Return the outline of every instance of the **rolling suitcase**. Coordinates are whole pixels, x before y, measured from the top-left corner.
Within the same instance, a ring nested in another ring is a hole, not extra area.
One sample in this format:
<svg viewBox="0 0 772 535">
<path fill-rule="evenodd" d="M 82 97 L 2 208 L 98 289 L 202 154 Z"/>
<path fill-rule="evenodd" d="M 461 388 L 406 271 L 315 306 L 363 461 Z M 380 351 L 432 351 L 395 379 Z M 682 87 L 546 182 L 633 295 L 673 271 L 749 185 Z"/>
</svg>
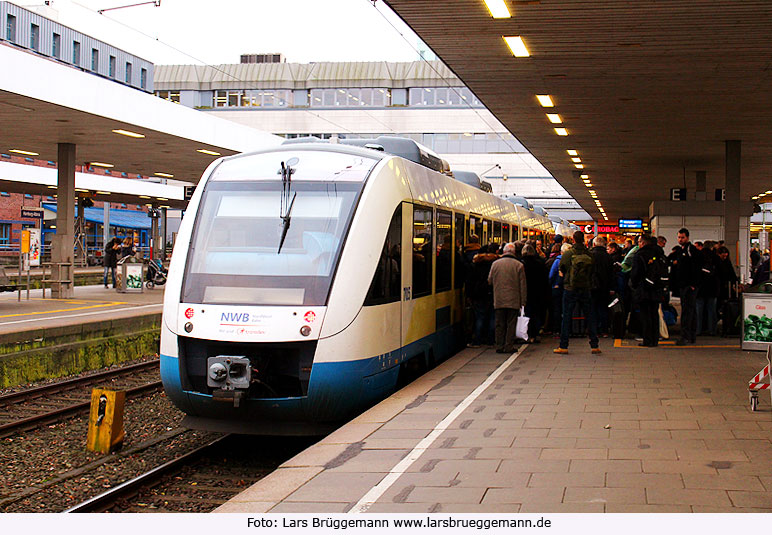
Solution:
<svg viewBox="0 0 772 535">
<path fill-rule="evenodd" d="M 729 287 L 729 299 L 722 304 L 720 312 L 722 327 L 722 337 L 740 336 L 740 326 L 738 321 L 740 314 L 739 290 L 738 285 L 734 284 Z"/>
</svg>

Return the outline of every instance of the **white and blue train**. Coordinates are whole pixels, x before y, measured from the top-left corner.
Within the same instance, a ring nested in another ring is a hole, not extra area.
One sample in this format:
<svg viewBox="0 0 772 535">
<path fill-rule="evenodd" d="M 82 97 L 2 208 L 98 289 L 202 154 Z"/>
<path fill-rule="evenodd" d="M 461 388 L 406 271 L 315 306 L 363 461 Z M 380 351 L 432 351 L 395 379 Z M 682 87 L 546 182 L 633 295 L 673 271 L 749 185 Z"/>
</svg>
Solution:
<svg viewBox="0 0 772 535">
<path fill-rule="evenodd" d="M 407 139 L 382 137 L 361 146 L 320 143 L 287 144 L 275 149 L 217 159 L 206 170 L 190 202 L 176 240 L 165 294 L 161 341 L 161 374 L 167 395 L 187 415 L 185 422 L 189 427 L 245 433 L 298 434 L 322 433 L 393 392 L 411 377 L 450 356 L 463 345 L 462 269 L 458 250 L 474 232 L 485 242 L 503 243 L 525 237 L 549 240 L 556 230 L 551 220 L 449 176 L 447 164 L 423 147 Z"/>
</svg>

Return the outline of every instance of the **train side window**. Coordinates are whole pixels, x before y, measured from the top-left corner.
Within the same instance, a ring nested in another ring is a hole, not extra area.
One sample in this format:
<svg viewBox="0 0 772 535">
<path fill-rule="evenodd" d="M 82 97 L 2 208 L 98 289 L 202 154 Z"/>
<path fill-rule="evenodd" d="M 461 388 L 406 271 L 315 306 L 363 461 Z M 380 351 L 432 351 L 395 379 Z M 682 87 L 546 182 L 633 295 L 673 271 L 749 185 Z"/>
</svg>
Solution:
<svg viewBox="0 0 772 535">
<path fill-rule="evenodd" d="M 519 232 L 519 227 L 516 225 L 512 225 L 512 229 L 511 242 L 514 242 L 519 240 L 520 239 Z"/>
<path fill-rule="evenodd" d="M 452 260 L 454 248 L 453 245 L 452 222 L 452 213 L 438 210 L 437 215 L 437 268 L 436 291 L 439 292 L 450 290 L 452 286 Z"/>
<path fill-rule="evenodd" d="M 469 228 L 467 236 L 468 239 L 472 234 L 477 235 L 480 240 L 481 245 L 483 242 L 483 225 L 482 220 L 480 216 L 470 215 L 469 222 Z"/>
<path fill-rule="evenodd" d="M 388 228 L 386 237 L 364 305 L 368 306 L 400 301 L 401 275 L 401 255 L 402 209 L 401 204 L 395 211 Z"/>
<path fill-rule="evenodd" d="M 413 215 L 413 286 L 413 297 L 419 297 L 432 294 L 432 265 L 433 261 L 432 240 L 432 228 L 433 212 L 431 208 L 425 208 L 418 206 L 414 206 Z"/>
<path fill-rule="evenodd" d="M 503 223 L 502 226 L 502 235 L 503 243 L 508 243 L 512 241 L 510 237 L 510 224 L 508 223 Z"/>
<path fill-rule="evenodd" d="M 455 214 L 455 244 L 454 251 L 455 255 L 454 270 L 454 288 L 458 289 L 463 286 L 464 276 L 462 261 L 460 252 L 462 251 L 464 246 L 465 218 L 464 214 L 460 213 Z"/>
<path fill-rule="evenodd" d="M 502 229 L 500 221 L 493 221 L 493 235 L 492 242 L 500 245 L 502 241 Z"/>
<path fill-rule="evenodd" d="M 478 236 L 480 236 L 480 241 L 481 245 L 489 245 L 492 241 L 492 231 L 493 233 L 492 222 L 489 220 L 483 220 L 483 227 L 482 234 Z"/>
</svg>

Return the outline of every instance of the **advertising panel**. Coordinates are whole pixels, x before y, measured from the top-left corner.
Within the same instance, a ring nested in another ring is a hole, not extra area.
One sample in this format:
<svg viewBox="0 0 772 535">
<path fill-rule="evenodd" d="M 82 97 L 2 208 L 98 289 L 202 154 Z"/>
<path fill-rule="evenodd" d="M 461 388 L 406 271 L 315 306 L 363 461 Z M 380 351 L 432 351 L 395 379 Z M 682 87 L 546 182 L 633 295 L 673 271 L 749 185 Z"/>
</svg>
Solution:
<svg viewBox="0 0 772 535">
<path fill-rule="evenodd" d="M 41 230 L 37 228 L 29 228 L 29 265 L 32 267 L 39 267 L 41 264 Z"/>
<path fill-rule="evenodd" d="M 766 350 L 769 345 L 772 344 L 772 294 L 758 293 L 744 293 L 742 296 L 741 334 L 742 344 L 742 350 Z"/>
</svg>

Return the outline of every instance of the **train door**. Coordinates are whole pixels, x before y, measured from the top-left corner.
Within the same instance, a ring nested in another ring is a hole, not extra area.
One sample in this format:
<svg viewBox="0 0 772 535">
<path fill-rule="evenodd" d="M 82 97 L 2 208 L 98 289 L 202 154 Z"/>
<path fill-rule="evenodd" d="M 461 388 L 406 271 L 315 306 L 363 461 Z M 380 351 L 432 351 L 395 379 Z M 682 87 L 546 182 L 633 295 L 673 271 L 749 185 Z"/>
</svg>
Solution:
<svg viewBox="0 0 772 535">
<path fill-rule="evenodd" d="M 433 276 L 435 260 L 434 221 L 434 208 L 418 205 L 410 205 L 411 209 L 402 209 L 409 219 L 403 221 L 407 234 L 403 234 L 403 260 L 409 267 L 403 271 L 410 276 L 404 284 L 402 329 L 403 347 L 407 347 L 406 359 L 421 355 L 429 355 L 431 351 L 431 337 L 436 330 Z"/>
</svg>

